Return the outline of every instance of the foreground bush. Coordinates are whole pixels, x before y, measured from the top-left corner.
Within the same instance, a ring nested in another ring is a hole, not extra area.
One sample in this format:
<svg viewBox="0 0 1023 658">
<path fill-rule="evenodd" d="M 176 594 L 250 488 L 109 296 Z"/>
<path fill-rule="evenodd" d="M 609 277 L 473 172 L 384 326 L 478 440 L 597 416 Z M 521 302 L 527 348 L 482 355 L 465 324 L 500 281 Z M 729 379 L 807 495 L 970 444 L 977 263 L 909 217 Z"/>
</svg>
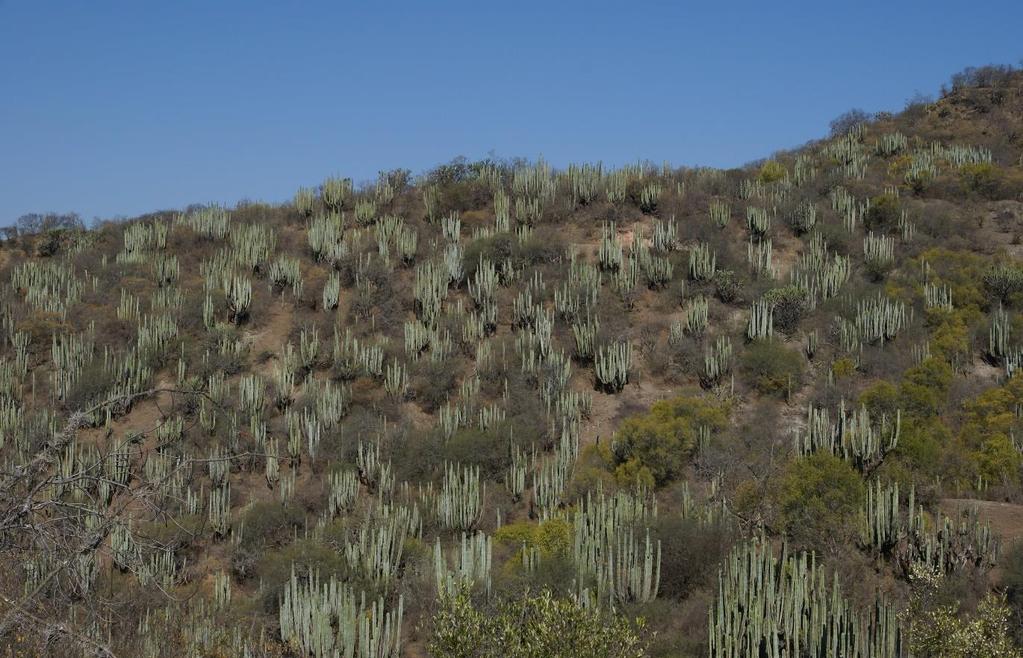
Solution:
<svg viewBox="0 0 1023 658">
<path fill-rule="evenodd" d="M 503 658 L 573 658 L 581 656 L 596 658 L 636 658 L 646 655 L 635 628 L 623 617 L 606 615 L 593 608 L 584 607 L 574 600 L 557 598 L 547 588 L 535 595 L 527 594 L 520 599 L 500 601 L 492 610 L 476 606 L 465 592 L 444 600 L 441 608 L 433 618 L 433 630 L 428 646 L 429 654 L 437 658 L 482 658 L 499 656 Z M 637 620 L 637 627 L 642 628 L 642 620 Z"/>
<path fill-rule="evenodd" d="M 913 595 L 903 620 L 909 628 L 910 647 L 914 656 L 938 656 L 945 658 L 1019 658 L 1023 653 L 1014 645 L 1011 634 L 1013 615 L 1003 599 L 989 592 L 980 602 L 975 613 L 971 615 L 964 614 L 958 605 L 945 603 L 940 600 L 941 578 L 925 572 L 919 572 L 912 576 L 918 589 Z"/>
</svg>

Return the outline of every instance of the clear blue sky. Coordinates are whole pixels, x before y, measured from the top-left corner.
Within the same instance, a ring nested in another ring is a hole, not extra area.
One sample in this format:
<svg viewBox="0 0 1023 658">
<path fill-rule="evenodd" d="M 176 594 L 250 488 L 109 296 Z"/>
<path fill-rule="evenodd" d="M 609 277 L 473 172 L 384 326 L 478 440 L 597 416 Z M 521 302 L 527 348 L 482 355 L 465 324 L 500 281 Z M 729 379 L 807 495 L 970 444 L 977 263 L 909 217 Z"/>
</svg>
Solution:
<svg viewBox="0 0 1023 658">
<path fill-rule="evenodd" d="M 973 64 L 1018 63 L 1023 55 L 1023 3 L 1019 0 L 960 1 L 812 2 L 447 2 L 127 1 L 0 0 L 0 226 L 27 212 L 76 211 L 86 218 L 130 215 L 197 202 L 288 199 L 299 185 L 313 185 L 334 172 L 367 181 L 382 169 L 406 167 L 417 173 L 455 156 L 543 156 L 556 165 L 585 161 L 619 164 L 642 159 L 719 166 L 738 165 L 825 134 L 830 119 L 851 107 L 896 110 L 916 91 L 934 94 L 951 73 Z"/>
</svg>

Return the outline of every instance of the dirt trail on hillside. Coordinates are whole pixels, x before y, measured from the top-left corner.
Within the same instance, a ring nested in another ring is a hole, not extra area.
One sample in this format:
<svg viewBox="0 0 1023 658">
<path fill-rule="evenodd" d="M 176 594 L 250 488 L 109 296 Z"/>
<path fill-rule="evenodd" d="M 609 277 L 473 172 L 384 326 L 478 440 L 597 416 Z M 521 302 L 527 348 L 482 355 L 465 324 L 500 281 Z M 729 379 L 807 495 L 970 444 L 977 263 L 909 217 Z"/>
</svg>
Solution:
<svg viewBox="0 0 1023 658">
<path fill-rule="evenodd" d="M 150 435 L 171 415 L 174 408 L 174 393 L 169 391 L 177 386 L 168 376 L 160 376 L 152 387 L 161 391 L 149 397 L 137 400 L 126 414 L 112 420 L 108 426 L 102 425 L 98 427 L 79 429 L 77 436 L 78 440 L 92 443 L 100 447 L 104 447 L 105 438 L 109 436 L 119 440 L 131 433 Z"/>
<path fill-rule="evenodd" d="M 1004 502 L 947 498 L 940 501 L 940 508 L 946 514 L 956 516 L 962 511 L 976 507 L 981 521 L 990 525 L 992 531 L 1002 539 L 1003 546 L 1007 546 L 1018 540 L 1023 539 L 1023 505 Z"/>
<path fill-rule="evenodd" d="M 266 309 L 267 321 L 257 329 L 253 331 L 246 332 L 246 339 L 249 343 L 251 354 L 257 357 L 264 352 L 277 353 L 287 341 L 293 326 L 293 313 L 282 301 L 277 300 Z"/>
</svg>

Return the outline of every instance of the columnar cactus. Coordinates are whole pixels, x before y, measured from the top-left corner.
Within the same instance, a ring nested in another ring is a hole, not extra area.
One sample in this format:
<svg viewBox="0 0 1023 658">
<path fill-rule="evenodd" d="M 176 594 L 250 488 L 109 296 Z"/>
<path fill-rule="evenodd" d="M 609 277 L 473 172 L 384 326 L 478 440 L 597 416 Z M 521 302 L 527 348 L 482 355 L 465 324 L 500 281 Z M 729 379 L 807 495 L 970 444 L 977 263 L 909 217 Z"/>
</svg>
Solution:
<svg viewBox="0 0 1023 658">
<path fill-rule="evenodd" d="M 830 655 L 857 658 L 897 658 L 903 655 L 905 648 L 895 608 L 879 595 L 872 609 L 862 613 L 854 610 L 841 594 L 837 579 L 828 578 L 811 554 L 790 555 L 783 549 L 780 559 L 775 558 L 770 544 L 765 540 L 755 540 L 735 547 L 720 574 L 717 598 L 709 613 L 709 645 L 711 658 L 735 658 L 759 655 L 769 656 Z"/>
<path fill-rule="evenodd" d="M 239 324 L 248 318 L 252 300 L 252 289 L 251 282 L 248 278 L 236 275 L 232 275 L 227 281 L 225 288 L 225 292 L 227 300 L 229 319 L 236 324 Z"/>
<path fill-rule="evenodd" d="M 311 216 L 315 207 L 316 199 L 315 190 L 305 187 L 300 187 L 294 195 L 293 204 L 295 208 L 301 216 L 307 218 Z"/>
<path fill-rule="evenodd" d="M 669 341 L 676 345 L 680 344 L 684 335 L 701 336 L 707 327 L 709 303 L 706 297 L 700 296 L 694 298 L 685 306 L 682 319 L 672 323 L 669 333 Z"/>
<path fill-rule="evenodd" d="M 671 281 L 674 270 L 673 264 L 668 258 L 654 255 L 641 241 L 634 249 L 634 259 L 651 289 L 663 288 Z"/>
<path fill-rule="evenodd" d="M 872 231 L 864 238 L 863 247 L 865 263 L 870 270 L 875 273 L 880 273 L 885 271 L 891 267 L 894 263 L 895 257 L 895 245 L 894 238 L 882 235 L 876 237 Z"/>
<path fill-rule="evenodd" d="M 217 537 L 222 537 L 226 536 L 230 528 L 231 489 L 229 481 L 225 486 L 216 488 L 211 491 L 208 510 L 208 518 L 210 526 Z"/>
<path fill-rule="evenodd" d="M 408 384 L 408 376 L 404 365 L 395 358 L 392 363 L 386 367 L 385 372 L 384 389 L 388 395 L 397 400 L 403 400 L 407 394 Z"/>
<path fill-rule="evenodd" d="M 875 152 L 882 157 L 888 157 L 898 154 L 907 148 L 908 144 L 908 140 L 906 136 L 900 132 L 896 131 L 897 132 L 884 134 L 876 143 Z"/>
<path fill-rule="evenodd" d="M 1000 304 L 992 316 L 992 321 L 989 332 L 988 356 L 995 361 L 999 361 L 1010 353 L 1011 349 L 1009 344 L 1011 331 L 1011 324 L 1010 319 L 1007 313 Z"/>
<path fill-rule="evenodd" d="M 470 295 L 478 308 L 482 308 L 488 304 L 493 303 L 498 283 L 498 275 L 496 266 L 489 260 L 484 259 L 481 254 L 476 271 L 468 284 L 468 290 Z"/>
<path fill-rule="evenodd" d="M 926 308 L 932 309 L 938 309 L 946 311 L 950 311 L 954 309 L 952 299 L 951 288 L 947 285 L 924 283 L 924 296 Z"/>
<path fill-rule="evenodd" d="M 352 196 L 353 192 L 353 184 L 350 178 L 329 177 L 321 184 L 321 198 L 324 204 L 333 212 L 339 212 L 346 207 Z"/>
<path fill-rule="evenodd" d="M 480 584 L 489 595 L 491 588 L 492 539 L 482 532 L 477 532 L 471 535 L 462 534 L 460 544 L 455 552 L 455 568 L 449 568 L 438 536 L 434 546 L 434 563 L 435 579 L 438 593 L 442 595 L 453 595 L 467 584 Z"/>
<path fill-rule="evenodd" d="M 310 221 L 307 233 L 307 240 L 312 254 L 317 260 L 332 263 L 339 261 L 347 252 L 347 246 L 344 241 L 344 216 L 339 213 L 329 213 L 315 216 Z"/>
<path fill-rule="evenodd" d="M 912 487 L 909 493 L 906 518 L 902 515 L 898 482 L 884 487 L 880 480 L 876 480 L 874 486 L 867 486 L 866 496 L 861 513 L 860 540 L 861 545 L 881 554 L 889 553 L 903 540 L 911 530 L 916 528 L 917 520 L 915 502 L 915 492 Z"/>
<path fill-rule="evenodd" d="M 605 223 L 602 230 L 602 236 L 598 254 L 598 257 L 601 268 L 606 271 L 616 272 L 622 266 L 624 259 L 624 250 L 622 245 L 617 236 L 614 221 L 609 224 Z"/>
<path fill-rule="evenodd" d="M 573 560 L 577 571 L 577 586 L 581 589 L 594 586 L 597 601 L 609 601 L 616 605 L 632 601 L 649 602 L 656 597 L 660 579 L 660 543 L 651 542 L 648 528 L 644 539 L 640 539 L 640 526 L 651 523 L 656 515 L 656 505 L 650 503 L 643 497 L 635 497 L 623 493 L 612 498 L 601 494 L 594 498 L 588 495 L 580 504 L 574 518 Z"/>
<path fill-rule="evenodd" d="M 727 202 L 715 199 L 710 202 L 709 207 L 709 213 L 712 221 L 720 228 L 724 228 L 729 223 L 731 216 L 731 207 Z"/>
<path fill-rule="evenodd" d="M 747 258 L 752 274 L 757 277 L 774 278 L 775 272 L 772 260 L 772 241 L 769 239 L 765 239 L 755 242 L 751 239 L 748 244 L 747 249 Z"/>
<path fill-rule="evenodd" d="M 906 314 L 905 305 L 900 301 L 893 301 L 879 292 L 878 297 L 859 302 L 855 323 L 856 327 L 863 339 L 870 343 L 878 342 L 882 344 L 895 338 L 906 323 Z"/>
<path fill-rule="evenodd" d="M 329 494 L 328 501 L 328 513 L 333 518 L 352 510 L 358 497 L 359 489 L 359 483 L 357 473 L 351 470 L 341 470 L 330 473 L 328 477 Z"/>
<path fill-rule="evenodd" d="M 599 320 L 595 315 L 573 323 L 572 328 L 575 344 L 574 356 L 580 361 L 587 362 L 593 359 L 596 352 L 596 347 L 600 325 Z"/>
<path fill-rule="evenodd" d="M 606 392 L 613 393 L 621 391 L 628 382 L 632 354 L 631 343 L 624 341 L 620 341 L 601 346 L 594 357 L 594 364 L 597 386 Z"/>
<path fill-rule="evenodd" d="M 508 467 L 508 471 L 505 477 L 505 485 L 514 500 L 520 500 L 525 489 L 527 465 L 525 457 L 517 447 L 511 454 L 511 462 Z"/>
<path fill-rule="evenodd" d="M 768 300 L 763 298 L 753 303 L 749 319 L 747 325 L 746 335 L 748 340 L 759 340 L 771 338 L 773 335 L 773 321 L 774 305 Z"/>
<path fill-rule="evenodd" d="M 712 347 L 705 350 L 704 369 L 701 375 L 701 383 L 706 387 L 716 386 L 722 382 L 723 377 L 731 372 L 732 362 L 732 345 L 727 336 L 720 336 L 715 341 Z"/>
<path fill-rule="evenodd" d="M 668 221 L 655 220 L 653 226 L 652 241 L 651 239 L 653 249 L 660 252 L 665 253 L 673 251 L 678 247 L 678 230 L 677 223 L 673 217 Z"/>
<path fill-rule="evenodd" d="M 850 461 L 861 472 L 868 474 L 880 466 L 886 455 L 897 447 L 901 428 L 901 412 L 897 411 L 894 420 L 884 416 L 875 424 L 864 405 L 847 413 L 844 400 L 839 407 L 839 421 L 836 425 L 830 422 L 826 410 L 809 407 L 806 431 L 795 435 L 795 451 L 803 456 L 819 450 L 825 450 Z"/>
<path fill-rule="evenodd" d="M 359 576 L 376 587 L 386 589 L 392 580 L 397 577 L 402 561 L 402 555 L 410 527 L 409 513 L 402 507 L 398 507 L 395 511 L 384 514 L 370 514 L 365 517 L 357 534 L 353 537 L 345 539 L 342 550 L 347 565 Z"/>
<path fill-rule="evenodd" d="M 762 238 L 767 234 L 771 227 L 772 221 L 772 214 L 767 209 L 753 206 L 747 206 L 746 212 L 747 226 L 753 237 Z"/>
<path fill-rule="evenodd" d="M 437 500 L 436 515 L 445 528 L 471 532 L 476 526 L 482 517 L 482 506 L 486 491 L 486 483 L 481 483 L 479 467 L 451 465 L 446 465 L 444 478 L 440 495 Z"/>
<path fill-rule="evenodd" d="M 494 194 L 495 222 L 495 227 L 498 232 L 506 232 L 510 230 L 511 206 L 511 202 L 509 197 L 503 189 L 498 189 Z"/>
<path fill-rule="evenodd" d="M 416 268 L 416 276 L 414 288 L 414 293 L 417 304 L 417 313 L 426 326 L 433 326 L 440 314 L 441 306 L 447 294 L 451 271 L 430 261 L 428 261 Z"/>
<path fill-rule="evenodd" d="M 662 190 L 659 184 L 651 182 L 643 187 L 640 191 L 639 207 L 644 213 L 651 214 L 655 212 L 657 208 L 660 196 Z"/>
<path fill-rule="evenodd" d="M 339 275 L 335 272 L 331 272 L 328 276 L 323 288 L 322 297 L 322 308 L 326 311 L 332 311 L 337 309 L 340 301 L 341 283 Z"/>
<path fill-rule="evenodd" d="M 802 234 L 811 230 L 817 223 L 817 205 L 811 201 L 804 201 L 797 206 L 789 215 L 789 223 L 793 230 L 798 234 Z"/>
<path fill-rule="evenodd" d="M 401 628 L 403 613 L 403 599 L 399 595 L 396 609 L 386 611 L 383 597 L 367 605 L 364 592 L 359 603 L 351 586 L 339 582 L 332 576 L 328 582 L 321 584 L 318 574 L 314 573 L 307 579 L 299 580 L 293 568 L 291 578 L 284 588 L 279 610 L 280 637 L 296 651 L 314 658 L 330 658 L 341 655 L 354 658 L 398 658 L 401 654 Z"/>
<path fill-rule="evenodd" d="M 689 274 L 691 279 L 695 281 L 708 281 L 712 279 L 716 271 L 716 253 L 711 250 L 708 244 L 704 243 L 698 243 L 689 252 Z"/>
</svg>

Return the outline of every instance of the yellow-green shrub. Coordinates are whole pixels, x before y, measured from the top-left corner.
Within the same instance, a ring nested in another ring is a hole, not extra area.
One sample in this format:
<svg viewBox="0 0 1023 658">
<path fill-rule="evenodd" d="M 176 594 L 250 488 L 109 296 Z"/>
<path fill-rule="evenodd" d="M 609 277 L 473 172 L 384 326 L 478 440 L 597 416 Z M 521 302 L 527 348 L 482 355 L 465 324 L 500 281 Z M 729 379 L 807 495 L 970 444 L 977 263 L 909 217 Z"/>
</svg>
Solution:
<svg viewBox="0 0 1023 658">
<path fill-rule="evenodd" d="M 818 546 L 833 541 L 840 541 L 849 534 L 863 497 L 864 485 L 860 475 L 845 461 L 829 453 L 820 452 L 791 462 L 778 482 L 773 496 L 781 515 L 782 524 L 789 536 L 800 546 Z"/>
<path fill-rule="evenodd" d="M 764 183 L 770 183 L 784 179 L 787 174 L 787 170 L 783 164 L 773 159 L 763 163 L 758 171 L 757 178 Z"/>
<path fill-rule="evenodd" d="M 628 418 L 622 423 L 616 436 L 613 453 L 616 469 L 621 469 L 621 479 L 629 480 L 631 476 L 642 477 L 643 468 L 648 471 L 656 485 L 660 486 L 679 476 L 695 444 L 701 427 L 705 427 L 712 432 L 724 429 L 727 425 L 730 410 L 727 403 L 696 396 L 680 396 L 675 398 L 656 402 L 648 413 Z"/>
</svg>

